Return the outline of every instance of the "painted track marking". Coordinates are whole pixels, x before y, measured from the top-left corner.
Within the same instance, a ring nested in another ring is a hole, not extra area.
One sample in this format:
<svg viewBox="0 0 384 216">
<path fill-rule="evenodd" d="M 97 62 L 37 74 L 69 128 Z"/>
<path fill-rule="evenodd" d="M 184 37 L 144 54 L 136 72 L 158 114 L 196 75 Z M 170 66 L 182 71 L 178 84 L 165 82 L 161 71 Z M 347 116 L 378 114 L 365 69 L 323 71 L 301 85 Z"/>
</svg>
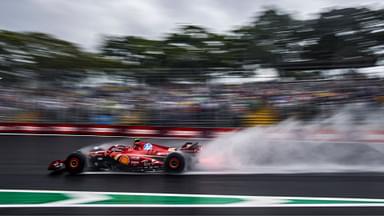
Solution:
<svg viewBox="0 0 384 216">
<path fill-rule="evenodd" d="M 272 196 L 249 196 L 227 195 L 184 194 L 152 193 L 130 193 L 108 192 L 74 191 L 31 190 L 22 190 L 0 189 L 0 208 L 46 207 L 384 207 L 384 199 L 350 198 L 318 197 L 294 197 Z M 51 199 L 41 200 L 42 194 L 47 195 L 51 195 Z M 41 198 L 39 202 L 35 202 L 33 196 L 37 199 Z"/>
</svg>

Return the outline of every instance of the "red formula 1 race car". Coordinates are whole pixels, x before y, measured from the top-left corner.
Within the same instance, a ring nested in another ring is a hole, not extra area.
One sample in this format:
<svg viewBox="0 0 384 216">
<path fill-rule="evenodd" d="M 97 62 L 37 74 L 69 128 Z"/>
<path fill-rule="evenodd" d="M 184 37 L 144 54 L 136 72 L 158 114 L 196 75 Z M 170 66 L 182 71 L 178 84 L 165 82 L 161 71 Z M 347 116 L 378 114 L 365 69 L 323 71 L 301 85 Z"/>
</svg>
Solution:
<svg viewBox="0 0 384 216">
<path fill-rule="evenodd" d="M 197 162 L 196 155 L 202 147 L 197 143 L 188 142 L 178 148 L 174 148 L 137 140 L 135 140 L 132 146 L 122 145 L 114 145 L 106 149 L 99 147 L 95 147 L 86 153 L 81 151 L 77 151 L 71 154 L 64 160 L 56 160 L 50 163 L 48 169 L 54 172 L 59 172 L 66 171 L 72 174 L 77 174 L 86 170 L 97 171 L 128 171 L 137 172 L 160 171 L 164 171 L 168 173 L 180 173 L 189 168 Z"/>
</svg>

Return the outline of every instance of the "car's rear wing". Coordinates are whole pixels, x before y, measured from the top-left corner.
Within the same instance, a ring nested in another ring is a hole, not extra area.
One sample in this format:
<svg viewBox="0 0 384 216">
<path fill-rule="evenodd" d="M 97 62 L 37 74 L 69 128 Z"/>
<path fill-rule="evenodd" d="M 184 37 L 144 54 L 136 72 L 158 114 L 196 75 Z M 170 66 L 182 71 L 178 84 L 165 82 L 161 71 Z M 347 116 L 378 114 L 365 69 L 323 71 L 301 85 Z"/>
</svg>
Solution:
<svg viewBox="0 0 384 216">
<path fill-rule="evenodd" d="M 191 142 L 187 142 L 179 148 L 179 152 L 180 151 L 187 153 L 198 153 L 201 149 L 201 144 L 200 146 L 198 142 L 193 143 Z"/>
</svg>

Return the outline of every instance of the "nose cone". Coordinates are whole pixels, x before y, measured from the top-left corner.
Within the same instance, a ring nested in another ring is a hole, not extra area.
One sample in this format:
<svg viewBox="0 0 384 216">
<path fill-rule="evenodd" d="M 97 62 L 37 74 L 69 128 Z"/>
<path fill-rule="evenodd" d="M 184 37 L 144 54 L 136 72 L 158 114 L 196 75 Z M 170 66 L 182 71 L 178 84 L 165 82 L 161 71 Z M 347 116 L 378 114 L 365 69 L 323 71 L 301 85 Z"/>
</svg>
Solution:
<svg viewBox="0 0 384 216">
<path fill-rule="evenodd" d="M 48 169 L 49 170 L 58 170 L 64 168 L 64 162 L 61 160 L 56 160 L 54 161 L 53 161 L 49 164 Z"/>
</svg>

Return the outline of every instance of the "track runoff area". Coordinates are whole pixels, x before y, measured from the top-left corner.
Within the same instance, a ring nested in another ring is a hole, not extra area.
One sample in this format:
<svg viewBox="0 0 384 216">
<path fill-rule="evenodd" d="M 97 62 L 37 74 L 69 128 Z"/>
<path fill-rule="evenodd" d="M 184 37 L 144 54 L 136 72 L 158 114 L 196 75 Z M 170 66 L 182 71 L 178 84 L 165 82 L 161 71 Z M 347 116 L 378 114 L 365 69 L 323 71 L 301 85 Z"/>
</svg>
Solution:
<svg viewBox="0 0 384 216">
<path fill-rule="evenodd" d="M 342 214 L 356 215 L 361 214 L 380 215 L 384 214 L 384 173 L 330 173 L 308 174 L 264 174 L 236 173 L 229 175 L 222 173 L 211 174 L 207 173 L 188 175 L 145 175 L 138 174 L 120 175 L 95 175 L 91 174 L 75 176 L 52 176 L 47 173 L 46 167 L 50 160 L 64 157 L 70 152 L 83 147 L 96 144 L 130 142 L 130 140 L 113 137 L 83 136 L 77 137 L 63 135 L 57 136 L 28 135 L 20 136 L 2 135 L 0 139 L 3 146 L 7 151 L 0 159 L 0 215 L 31 215 L 52 214 L 69 215 L 73 214 L 118 215 L 124 214 L 129 215 L 147 214 L 154 215 L 207 215 L 218 214 L 223 215 L 288 214 L 293 215 L 313 214 L 317 215 Z M 163 138 L 149 140 L 155 143 L 176 145 L 180 143 L 180 139 Z M 199 140 L 203 145 L 208 140 Z M 113 214 L 110 214 L 108 209 L 113 209 Z"/>
</svg>

